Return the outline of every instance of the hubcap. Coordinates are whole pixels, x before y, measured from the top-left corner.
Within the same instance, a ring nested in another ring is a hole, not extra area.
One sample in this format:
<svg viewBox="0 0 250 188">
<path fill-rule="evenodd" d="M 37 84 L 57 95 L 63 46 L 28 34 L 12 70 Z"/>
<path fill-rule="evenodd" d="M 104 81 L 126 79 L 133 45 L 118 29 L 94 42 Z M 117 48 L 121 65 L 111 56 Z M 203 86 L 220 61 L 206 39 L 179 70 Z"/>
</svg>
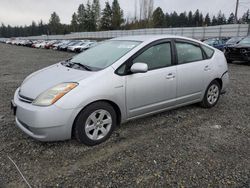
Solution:
<svg viewBox="0 0 250 188">
<path fill-rule="evenodd" d="M 213 86 L 212 84 L 208 90 L 207 97 L 207 101 L 210 102 L 208 103 L 212 105 L 216 103 L 218 99 L 219 95 L 219 87 L 215 84 L 213 84 Z"/>
<path fill-rule="evenodd" d="M 91 114 L 87 119 L 86 123 L 85 124 L 85 132 L 89 139 L 94 140 L 99 140 L 105 137 L 109 132 L 111 128 L 112 122 L 112 118 L 109 112 L 105 110 L 97 110 Z"/>
</svg>

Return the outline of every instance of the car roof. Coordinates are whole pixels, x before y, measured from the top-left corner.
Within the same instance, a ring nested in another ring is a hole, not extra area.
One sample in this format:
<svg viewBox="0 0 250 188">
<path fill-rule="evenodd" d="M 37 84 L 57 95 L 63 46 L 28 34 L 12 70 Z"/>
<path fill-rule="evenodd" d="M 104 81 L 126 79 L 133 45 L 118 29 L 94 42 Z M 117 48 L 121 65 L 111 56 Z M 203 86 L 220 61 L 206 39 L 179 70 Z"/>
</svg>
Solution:
<svg viewBox="0 0 250 188">
<path fill-rule="evenodd" d="M 163 39 L 169 39 L 173 38 L 184 39 L 192 41 L 196 41 L 196 42 L 198 41 L 190 38 L 189 38 L 181 36 L 173 35 L 137 35 L 133 36 L 127 36 L 110 39 L 113 40 L 119 40 L 130 41 L 134 41 L 147 42 Z"/>
</svg>

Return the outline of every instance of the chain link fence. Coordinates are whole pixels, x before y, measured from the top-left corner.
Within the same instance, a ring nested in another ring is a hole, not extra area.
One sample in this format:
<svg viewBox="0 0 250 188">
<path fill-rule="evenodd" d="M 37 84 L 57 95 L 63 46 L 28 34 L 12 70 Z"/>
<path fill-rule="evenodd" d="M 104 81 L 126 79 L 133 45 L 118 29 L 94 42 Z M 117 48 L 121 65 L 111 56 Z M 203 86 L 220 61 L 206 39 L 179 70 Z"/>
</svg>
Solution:
<svg viewBox="0 0 250 188">
<path fill-rule="evenodd" d="M 82 32 L 74 33 L 63 35 L 49 35 L 35 36 L 25 37 L 25 39 L 43 40 L 58 39 L 105 39 L 118 37 L 122 36 L 139 35 L 160 35 L 164 34 L 169 35 L 175 35 L 184 36 L 196 39 L 205 39 L 215 37 L 221 37 L 246 36 L 250 34 L 250 24 L 231 24 L 227 25 L 214 26 L 204 27 L 193 27 L 171 28 L 151 28 L 147 29 L 129 30 L 116 30 L 110 31 L 88 32 Z"/>
</svg>

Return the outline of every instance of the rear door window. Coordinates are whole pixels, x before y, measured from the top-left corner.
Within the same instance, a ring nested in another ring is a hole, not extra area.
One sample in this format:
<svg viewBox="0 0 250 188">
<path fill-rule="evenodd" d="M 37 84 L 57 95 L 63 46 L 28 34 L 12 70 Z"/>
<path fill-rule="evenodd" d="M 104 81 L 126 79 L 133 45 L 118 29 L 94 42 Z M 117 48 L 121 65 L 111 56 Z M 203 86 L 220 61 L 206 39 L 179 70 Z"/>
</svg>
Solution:
<svg viewBox="0 0 250 188">
<path fill-rule="evenodd" d="M 178 60 L 178 64 L 182 64 L 189 63 L 197 61 L 199 61 L 203 60 L 203 53 L 201 48 L 197 45 L 191 43 L 185 42 L 178 42 L 178 41 L 174 44 L 176 44 L 177 56 Z"/>
</svg>

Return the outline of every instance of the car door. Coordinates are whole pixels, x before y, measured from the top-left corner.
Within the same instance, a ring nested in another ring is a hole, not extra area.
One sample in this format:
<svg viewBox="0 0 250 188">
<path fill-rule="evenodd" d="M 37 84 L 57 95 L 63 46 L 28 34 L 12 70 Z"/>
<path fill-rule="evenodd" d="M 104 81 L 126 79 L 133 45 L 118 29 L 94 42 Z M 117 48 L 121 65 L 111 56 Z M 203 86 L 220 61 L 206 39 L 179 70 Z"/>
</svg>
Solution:
<svg viewBox="0 0 250 188">
<path fill-rule="evenodd" d="M 176 67 L 173 63 L 172 52 L 172 45 L 171 41 L 165 41 L 154 44 L 148 47 L 131 59 L 130 66 L 135 63 L 146 63 L 148 66 L 148 72 L 144 73 L 131 74 L 126 76 L 126 96 L 127 112 L 128 118 L 134 117 L 149 113 L 163 109 L 175 104 L 176 90 Z"/>
<path fill-rule="evenodd" d="M 183 104 L 198 101 L 202 98 L 205 82 L 211 68 L 208 60 L 205 60 L 205 55 L 199 44 L 194 42 L 183 40 L 176 40 L 175 42 L 177 61 L 177 99 L 176 104 Z"/>
</svg>

